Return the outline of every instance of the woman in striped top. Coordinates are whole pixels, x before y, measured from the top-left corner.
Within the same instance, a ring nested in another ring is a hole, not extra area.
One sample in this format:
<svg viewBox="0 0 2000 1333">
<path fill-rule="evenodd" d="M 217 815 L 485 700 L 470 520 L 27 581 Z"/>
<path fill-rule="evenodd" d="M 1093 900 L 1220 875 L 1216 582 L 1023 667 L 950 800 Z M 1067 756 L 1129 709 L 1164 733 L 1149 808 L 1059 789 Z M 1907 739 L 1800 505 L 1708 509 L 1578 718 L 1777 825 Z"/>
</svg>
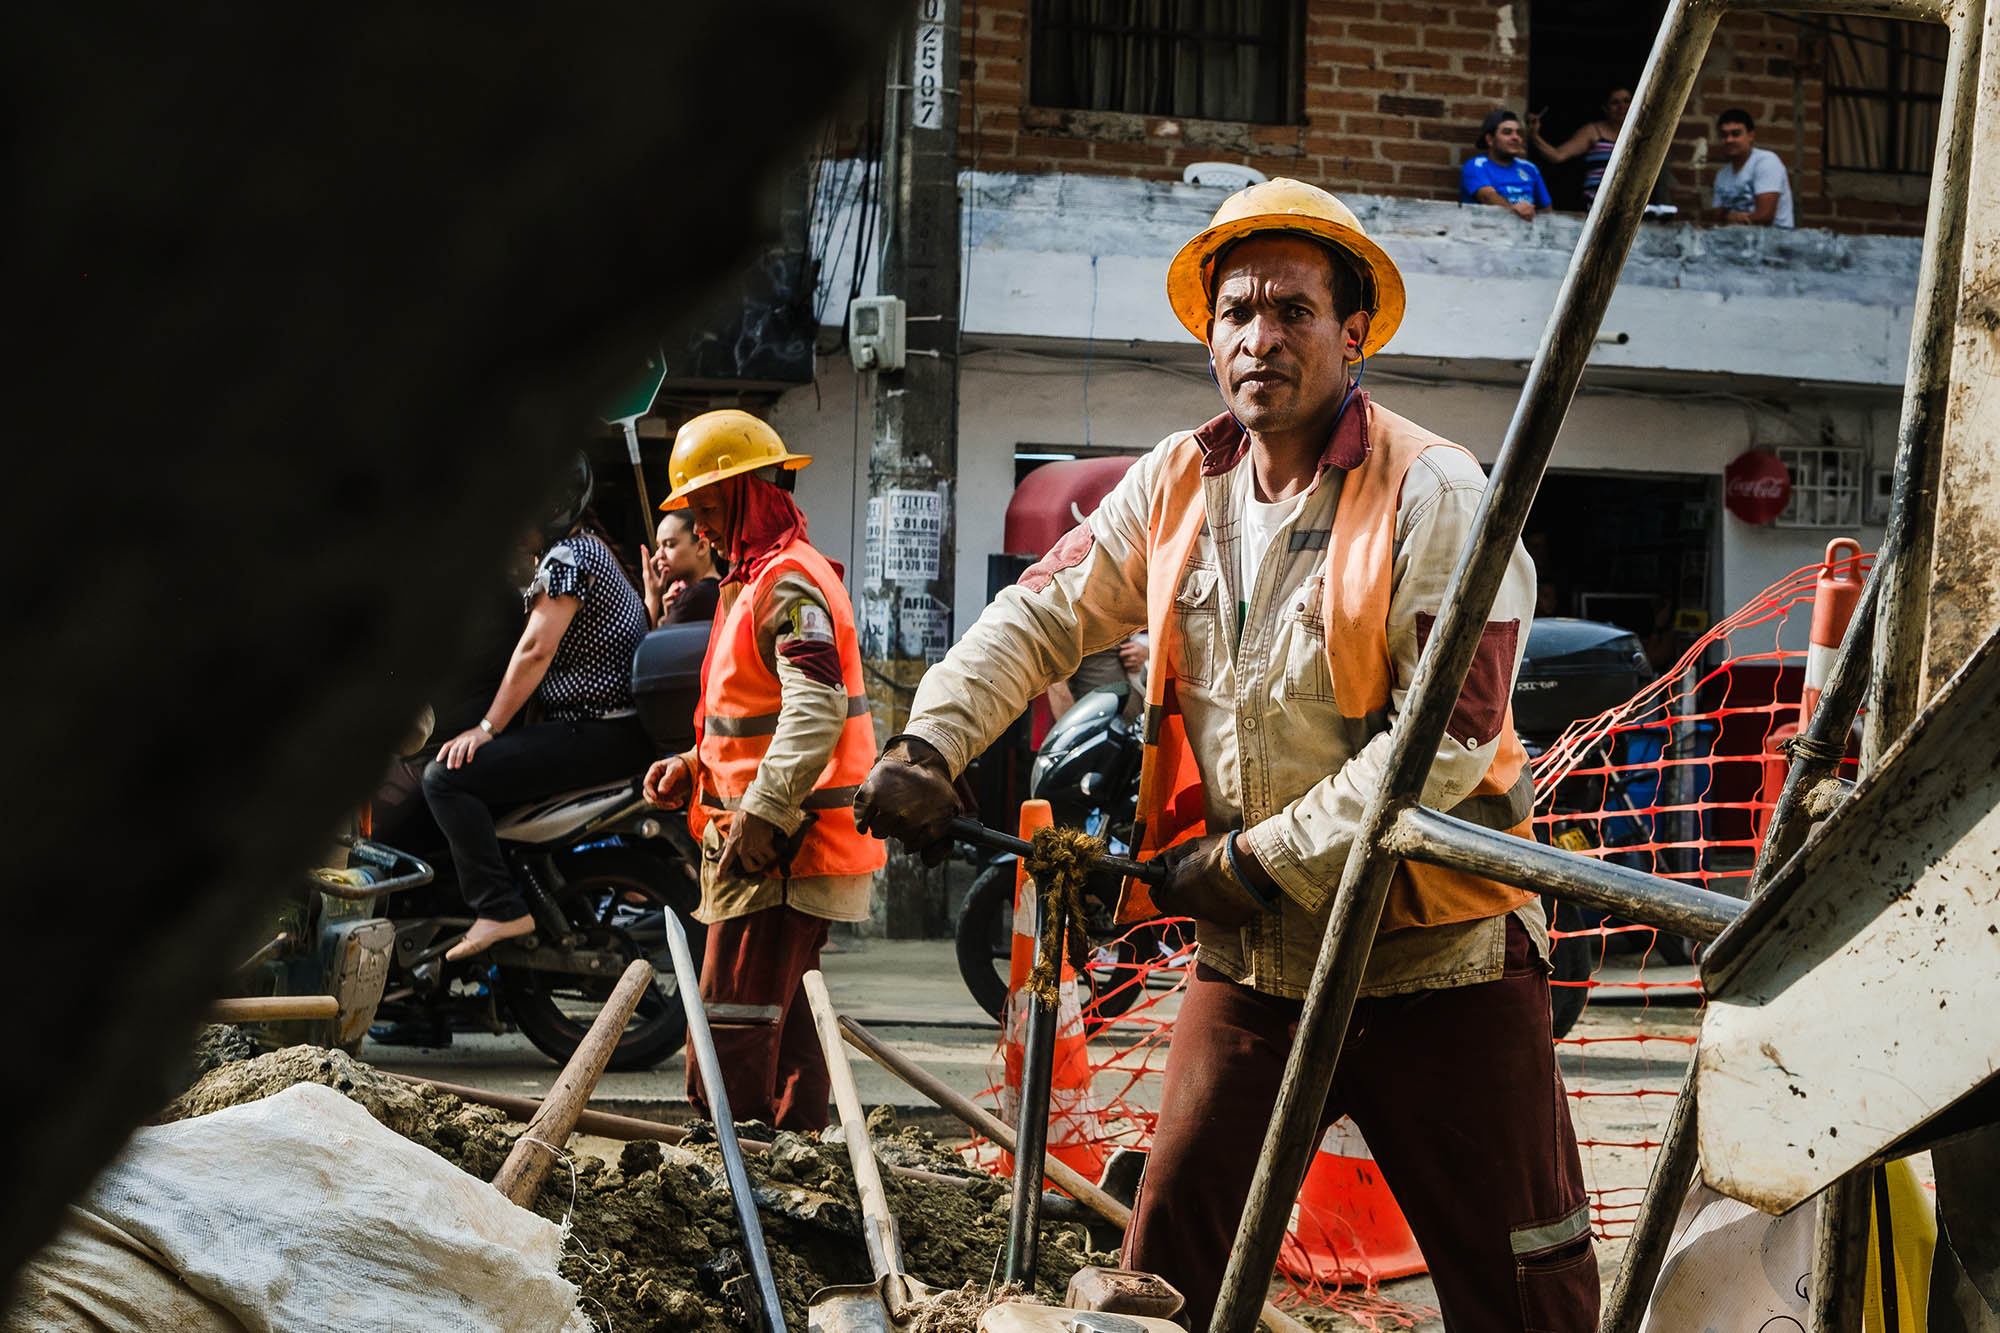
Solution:
<svg viewBox="0 0 2000 1333">
<path fill-rule="evenodd" d="M 1584 169 L 1582 195 L 1587 208 L 1593 201 L 1632 101 L 1631 90 L 1621 87 L 1612 90 L 1604 101 L 1600 118 L 1581 125 L 1561 146 L 1552 146 L 1540 135 L 1540 113 L 1527 115 L 1526 123 L 1535 151 L 1549 162 L 1558 163 L 1582 156 Z"/>
</svg>

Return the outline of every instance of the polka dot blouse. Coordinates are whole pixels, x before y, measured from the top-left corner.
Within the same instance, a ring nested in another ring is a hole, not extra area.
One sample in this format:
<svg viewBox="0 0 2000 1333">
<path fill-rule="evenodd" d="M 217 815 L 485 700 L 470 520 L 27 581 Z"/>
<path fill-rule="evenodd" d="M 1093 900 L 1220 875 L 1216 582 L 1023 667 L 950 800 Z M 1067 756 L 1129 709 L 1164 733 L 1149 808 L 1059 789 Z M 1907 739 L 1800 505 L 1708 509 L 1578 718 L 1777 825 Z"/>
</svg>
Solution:
<svg viewBox="0 0 2000 1333">
<path fill-rule="evenodd" d="M 580 534 L 558 540 L 549 548 L 524 596 L 530 605 L 537 595 L 578 597 L 581 604 L 559 644 L 536 693 L 547 721 L 568 722 L 632 713 L 634 705 L 630 687 L 631 662 L 637 646 L 649 627 L 642 601 L 605 545 L 592 535 Z"/>
</svg>

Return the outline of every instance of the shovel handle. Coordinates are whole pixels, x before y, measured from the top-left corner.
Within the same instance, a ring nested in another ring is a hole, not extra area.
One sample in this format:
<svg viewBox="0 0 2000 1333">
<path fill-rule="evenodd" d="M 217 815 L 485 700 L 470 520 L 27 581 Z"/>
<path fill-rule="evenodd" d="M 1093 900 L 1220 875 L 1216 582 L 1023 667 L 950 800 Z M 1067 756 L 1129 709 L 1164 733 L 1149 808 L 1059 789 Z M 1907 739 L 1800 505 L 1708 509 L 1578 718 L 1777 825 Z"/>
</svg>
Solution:
<svg viewBox="0 0 2000 1333">
<path fill-rule="evenodd" d="M 898 1234 L 867 1131 L 866 1119 L 846 1052 L 837 1015 L 822 974 L 816 969 L 804 973 L 803 982 L 828 1068 L 832 1089 L 855 1179 L 863 1218 L 863 1230 L 873 1273 L 878 1280 L 903 1272 Z"/>
<path fill-rule="evenodd" d="M 1025 858 L 1032 853 L 1033 845 L 1030 841 L 990 828 L 969 817 L 957 817 L 950 822 L 948 833 L 954 839 Z M 1143 862 L 1106 854 L 1098 858 L 1097 865 L 1114 873 L 1151 885 L 1164 883 L 1166 876 L 1165 868 L 1156 862 Z"/>
</svg>

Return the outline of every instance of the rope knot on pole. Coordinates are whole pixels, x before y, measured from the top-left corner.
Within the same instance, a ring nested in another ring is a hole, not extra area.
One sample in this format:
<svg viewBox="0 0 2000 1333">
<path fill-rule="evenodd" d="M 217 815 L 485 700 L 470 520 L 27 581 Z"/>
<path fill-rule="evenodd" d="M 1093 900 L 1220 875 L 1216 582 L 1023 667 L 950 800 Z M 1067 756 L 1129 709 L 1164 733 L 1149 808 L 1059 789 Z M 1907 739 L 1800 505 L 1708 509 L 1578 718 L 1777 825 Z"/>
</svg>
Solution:
<svg viewBox="0 0 2000 1333">
<path fill-rule="evenodd" d="M 1041 946 L 1026 985 L 1033 995 L 1052 1010 L 1058 1006 L 1061 960 L 1066 956 L 1081 963 L 1087 956 L 1087 925 L 1082 896 L 1083 885 L 1107 852 L 1104 841 L 1076 829 L 1049 826 L 1035 832 L 1027 868 L 1040 895 Z"/>
</svg>

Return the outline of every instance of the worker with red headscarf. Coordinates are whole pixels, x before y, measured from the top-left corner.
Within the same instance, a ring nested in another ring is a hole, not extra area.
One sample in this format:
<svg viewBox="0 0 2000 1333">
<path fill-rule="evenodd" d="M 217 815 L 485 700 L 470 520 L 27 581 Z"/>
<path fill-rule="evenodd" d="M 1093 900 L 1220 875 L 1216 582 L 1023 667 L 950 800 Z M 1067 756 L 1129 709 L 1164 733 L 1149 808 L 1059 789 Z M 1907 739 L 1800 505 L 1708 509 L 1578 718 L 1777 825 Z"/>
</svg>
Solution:
<svg viewBox="0 0 2000 1333">
<path fill-rule="evenodd" d="M 700 987 L 704 1003 L 765 1009 L 769 1016 L 717 1026 L 715 1040 L 733 1114 L 792 1130 L 819 1130 L 828 1124 L 828 1076 L 801 982 L 817 965 L 831 922 L 866 919 L 874 874 L 885 862 L 882 844 L 858 832 L 846 812 L 877 754 L 852 609 L 839 568 L 808 543 L 806 517 L 774 478 L 810 464 L 810 456 L 791 453 L 771 426 L 742 410 L 719 410 L 693 417 L 677 433 L 668 469 L 673 487 L 662 509 L 686 508 L 730 565 L 704 666 L 695 750 L 655 762 L 644 778 L 645 797 L 663 808 L 689 807 L 689 828 L 702 847 L 702 904 L 697 916 L 709 926 Z M 695 1065 L 689 1062 L 689 1099 L 707 1107 Z"/>
</svg>

